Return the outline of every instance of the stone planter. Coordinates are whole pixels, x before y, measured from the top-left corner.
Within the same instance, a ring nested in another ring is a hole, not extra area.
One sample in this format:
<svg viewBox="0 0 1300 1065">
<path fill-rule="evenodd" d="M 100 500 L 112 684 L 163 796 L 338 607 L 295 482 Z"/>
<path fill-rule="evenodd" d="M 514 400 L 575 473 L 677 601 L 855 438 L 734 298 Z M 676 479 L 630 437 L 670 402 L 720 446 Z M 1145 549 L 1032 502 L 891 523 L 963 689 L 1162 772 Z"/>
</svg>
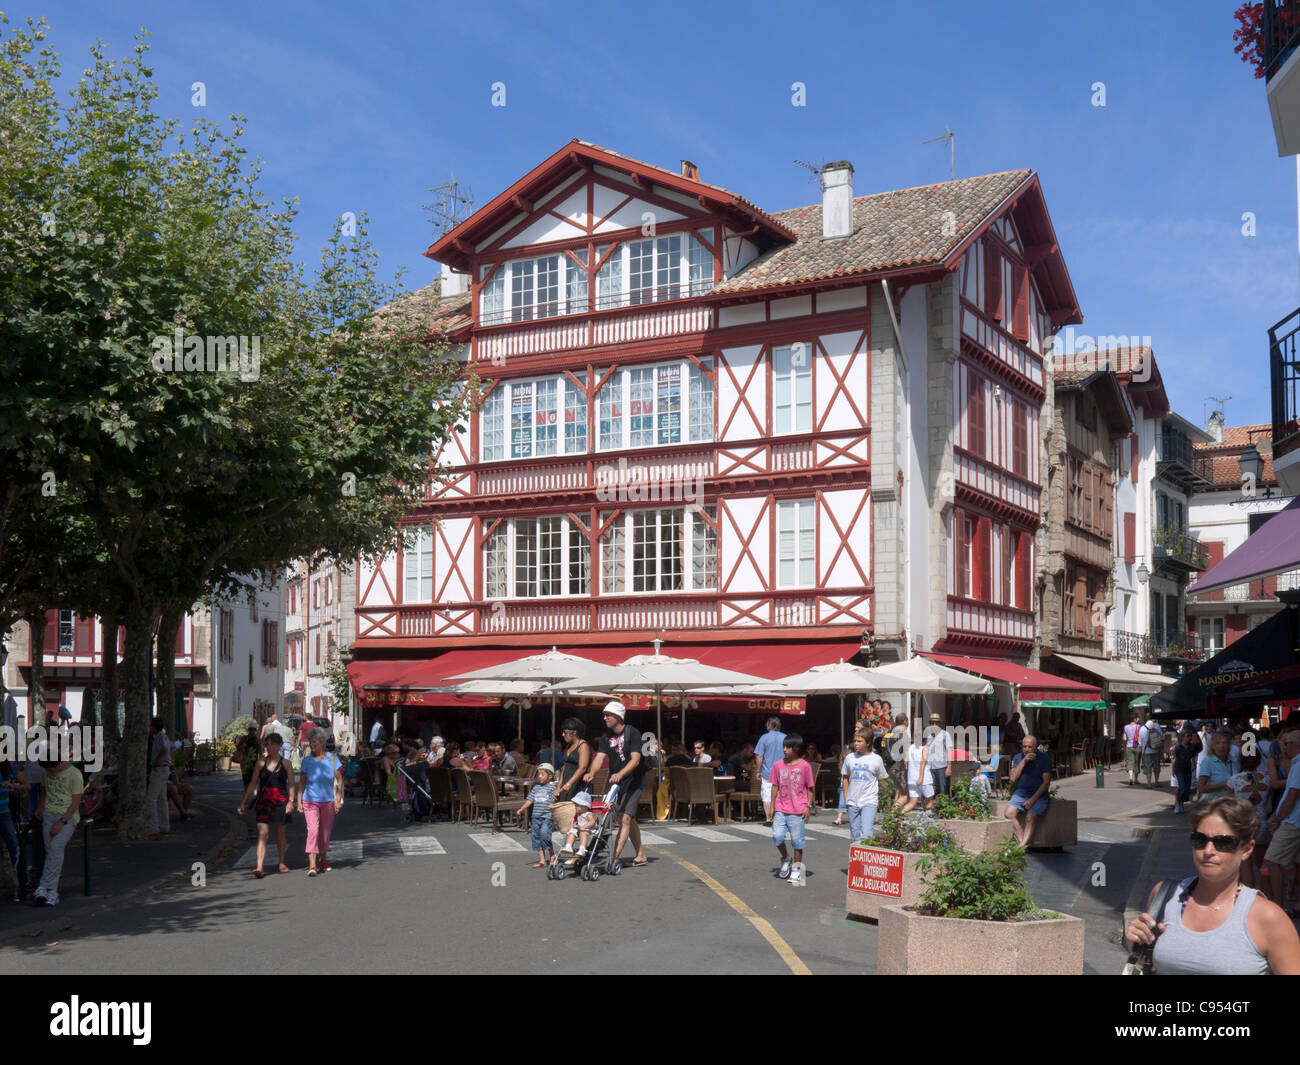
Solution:
<svg viewBox="0 0 1300 1065">
<path fill-rule="evenodd" d="M 215 767 L 215 762 L 207 760 L 204 760 L 195 762 L 195 772 L 200 775 L 208 775 L 212 773 Z"/>
<path fill-rule="evenodd" d="M 1034 833 L 1029 842 L 1030 847 L 1055 847 L 1076 845 L 1078 841 L 1077 822 L 1077 801 L 1054 799 L 1049 804 L 1047 814 L 1038 819 Z M 1005 820 L 1006 801 L 998 800 L 993 803 L 995 817 Z"/>
<path fill-rule="evenodd" d="M 924 855 L 865 846 L 855 843 L 850 848 L 849 875 L 846 890 L 846 912 L 851 915 L 877 921 L 882 908 L 891 904 L 916 905 L 925 889 L 915 865 Z"/>
<path fill-rule="evenodd" d="M 983 822 L 961 819 L 946 819 L 937 821 L 938 826 L 951 834 L 961 849 L 970 852 L 976 852 L 997 849 L 1005 840 L 1013 838 L 1011 823 L 999 815 L 996 821 Z"/>
<path fill-rule="evenodd" d="M 223 772 L 231 770 L 232 760 L 230 757 L 222 757 L 217 759 L 216 765 L 217 770 Z"/>
<path fill-rule="evenodd" d="M 879 975 L 945 974 L 982 976 L 997 975 L 1081 975 L 1083 971 L 1084 920 L 1066 915 L 1044 920 L 1001 922 L 932 917 L 912 913 L 902 905 L 888 904 L 880 908 L 877 969 Z"/>
</svg>

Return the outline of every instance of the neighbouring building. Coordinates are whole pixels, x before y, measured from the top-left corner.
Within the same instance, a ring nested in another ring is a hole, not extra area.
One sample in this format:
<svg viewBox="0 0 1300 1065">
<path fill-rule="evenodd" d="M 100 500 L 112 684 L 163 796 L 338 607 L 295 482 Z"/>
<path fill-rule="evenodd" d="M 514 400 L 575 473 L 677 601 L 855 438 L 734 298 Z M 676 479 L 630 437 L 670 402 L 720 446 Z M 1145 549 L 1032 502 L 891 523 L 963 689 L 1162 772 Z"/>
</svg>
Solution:
<svg viewBox="0 0 1300 1065">
<path fill-rule="evenodd" d="M 299 611 L 300 627 L 296 633 L 298 642 L 292 653 L 296 679 L 300 672 L 303 683 L 303 704 L 298 711 L 315 716 L 348 715 L 349 706 L 332 706 L 325 674 L 331 662 L 348 649 L 356 639 L 357 576 L 355 570 L 346 571 L 328 560 L 321 560 L 315 569 L 303 566 L 296 577 L 297 587 L 288 593 Z"/>
<path fill-rule="evenodd" d="M 458 709 L 458 698 L 428 691 L 456 673 L 558 645 L 612 663 L 664 639 L 663 651 L 769 677 L 868 651 L 884 662 L 918 652 L 1029 664 L 1036 649 L 1035 554 L 1044 486 L 1040 423 L 1047 385 L 1042 351 L 1057 327 L 1082 320 L 1036 174 L 1020 170 L 856 197 L 851 164 L 824 166 L 820 203 L 770 214 L 729 189 L 706 183 L 689 162 L 675 173 L 575 140 L 521 177 L 429 248 L 444 268 L 439 315 L 462 358 L 483 380 L 482 406 L 443 457 L 455 468 L 439 493 L 411 513 L 412 543 L 359 565 L 352 683 L 369 711 L 441 721 Z M 746 700 L 740 710 L 800 712 L 804 700 Z M 1047 677 L 1048 688 L 1000 690 L 1048 696 L 1071 685 Z M 724 711 L 723 701 L 701 699 L 701 712 Z"/>
</svg>

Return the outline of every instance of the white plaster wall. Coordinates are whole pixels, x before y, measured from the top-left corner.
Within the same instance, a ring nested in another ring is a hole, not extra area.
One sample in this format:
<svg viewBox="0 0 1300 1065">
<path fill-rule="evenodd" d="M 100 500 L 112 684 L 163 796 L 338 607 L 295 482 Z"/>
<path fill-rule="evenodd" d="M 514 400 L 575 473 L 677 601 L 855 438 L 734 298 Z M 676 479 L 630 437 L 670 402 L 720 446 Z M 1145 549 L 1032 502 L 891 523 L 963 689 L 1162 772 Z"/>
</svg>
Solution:
<svg viewBox="0 0 1300 1065">
<path fill-rule="evenodd" d="M 738 388 L 743 386 L 762 350 L 757 344 L 743 347 L 722 349 L 721 356 L 730 369 L 730 374 L 719 366 L 717 374 L 718 418 L 718 430 L 727 425 L 726 431 L 719 438 L 719 442 L 751 439 L 764 436 L 764 426 L 755 420 L 764 418 L 767 405 L 767 367 L 760 367 L 754 372 L 746 392 L 749 403 L 748 407 L 741 403 Z"/>
<path fill-rule="evenodd" d="M 819 340 L 825 354 L 814 349 L 813 361 L 815 406 L 813 422 L 826 431 L 862 428 L 869 417 L 868 394 L 868 355 L 864 349 L 854 360 L 854 349 L 862 335 L 860 331 L 820 336 Z M 846 386 L 841 389 L 836 374 L 844 378 Z M 858 405 L 855 412 L 849 397 Z"/>
<path fill-rule="evenodd" d="M 916 649 L 928 649 L 935 641 L 927 631 L 928 591 L 931 582 L 929 540 L 943 531 L 931 528 L 930 494 L 935 490 L 927 475 L 930 465 L 927 402 L 926 305 L 925 286 L 913 286 L 899 304 L 900 330 L 908 367 L 904 391 L 907 398 L 907 435 L 901 452 L 905 457 L 903 499 L 905 515 L 905 555 L 903 561 L 906 585 L 904 625 Z"/>
<path fill-rule="evenodd" d="M 722 498 L 719 505 L 721 528 L 719 537 L 720 589 L 724 594 L 765 591 L 769 589 L 771 526 L 766 497 Z M 757 521 L 761 526 L 749 541 L 748 554 L 741 551 L 742 542 L 749 536 Z"/>
</svg>

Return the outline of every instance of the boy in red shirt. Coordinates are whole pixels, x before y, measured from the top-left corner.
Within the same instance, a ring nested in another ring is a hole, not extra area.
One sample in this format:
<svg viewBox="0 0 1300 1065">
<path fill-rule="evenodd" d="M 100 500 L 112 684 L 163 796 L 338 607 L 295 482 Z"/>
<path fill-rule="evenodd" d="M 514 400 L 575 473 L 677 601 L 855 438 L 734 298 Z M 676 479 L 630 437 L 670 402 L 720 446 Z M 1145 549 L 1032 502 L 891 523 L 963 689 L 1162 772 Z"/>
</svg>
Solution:
<svg viewBox="0 0 1300 1065">
<path fill-rule="evenodd" d="M 784 760 L 773 767 L 770 777 L 774 795 L 773 837 L 782 858 L 779 876 L 793 886 L 804 886 L 803 852 L 805 845 L 805 818 L 811 807 L 815 780 L 811 767 L 802 757 L 804 747 L 801 735 L 792 733 L 786 736 L 783 744 Z M 785 841 L 788 830 L 795 850 L 792 867 Z"/>
</svg>

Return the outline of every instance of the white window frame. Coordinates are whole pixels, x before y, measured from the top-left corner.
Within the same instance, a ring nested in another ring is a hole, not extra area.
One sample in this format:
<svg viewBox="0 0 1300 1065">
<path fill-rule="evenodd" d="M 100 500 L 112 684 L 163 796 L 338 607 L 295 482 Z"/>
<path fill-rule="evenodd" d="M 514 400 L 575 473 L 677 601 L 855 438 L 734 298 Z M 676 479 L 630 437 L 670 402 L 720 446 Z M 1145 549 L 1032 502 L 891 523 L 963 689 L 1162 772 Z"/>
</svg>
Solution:
<svg viewBox="0 0 1300 1065">
<path fill-rule="evenodd" d="M 774 435 L 793 435 L 812 432 L 812 365 L 814 350 L 810 343 L 800 341 L 794 344 L 775 347 L 772 351 L 772 422 Z"/>
<path fill-rule="evenodd" d="M 499 265 L 487 263 L 480 270 L 479 324 L 485 326 L 548 319 L 587 311 L 589 306 L 587 268 L 562 250 L 547 255 L 508 260 Z M 586 257 L 586 247 L 571 250 L 580 260 Z M 540 298 L 543 294 L 554 296 L 546 301 Z"/>
<path fill-rule="evenodd" d="M 1226 619 L 1221 616 L 1201 617 L 1198 621 L 1198 631 L 1202 644 L 1212 649 L 1211 654 L 1217 653 L 1225 649 L 1226 643 Z"/>
<path fill-rule="evenodd" d="M 698 235 L 704 231 L 680 230 L 649 237 L 640 237 L 623 241 L 610 255 L 598 273 L 595 309 L 602 310 L 680 299 L 709 292 L 713 286 L 713 256 Z M 642 285 L 632 290 L 633 264 L 638 265 L 637 276 L 650 279 L 650 286 Z M 606 244 L 597 248 L 597 262 L 605 253 L 610 245 Z"/>
<path fill-rule="evenodd" d="M 608 523 L 601 539 L 601 595 L 658 595 L 717 591 L 719 562 L 716 523 L 716 505 L 675 507 L 623 511 L 612 521 L 602 514 L 602 524 Z"/>
<path fill-rule="evenodd" d="M 486 398 L 480 413 L 480 461 L 491 462 L 587 453 L 587 404 L 585 390 L 564 374 L 544 377 L 501 381 Z M 526 425 L 516 425 L 516 403 L 526 413 Z M 543 392 L 555 397 L 543 410 L 538 404 Z M 539 412 L 546 418 L 539 424 Z"/>
<path fill-rule="evenodd" d="M 580 527 L 564 515 L 546 515 L 538 517 L 503 520 L 490 534 L 484 546 L 485 585 L 488 599 L 532 599 L 587 598 L 590 593 L 591 570 L 589 540 Z"/>
<path fill-rule="evenodd" d="M 776 587 L 781 589 L 815 587 L 817 583 L 816 565 L 817 519 L 815 499 L 781 501 L 777 503 L 776 558 Z"/>
<path fill-rule="evenodd" d="M 414 539 L 404 550 L 403 587 L 404 595 L 403 602 L 429 603 L 433 601 L 433 538 L 431 525 L 421 525 L 407 532 L 413 532 Z"/>
<path fill-rule="evenodd" d="M 714 398 L 713 382 L 704 370 L 711 369 L 711 361 L 705 360 L 703 369 L 690 359 L 671 362 L 625 367 L 615 371 L 603 385 L 596 399 L 596 450 L 604 452 L 628 449 L 641 449 L 680 444 L 713 442 L 714 428 L 713 406 Z M 670 397 L 675 398 L 676 410 L 669 410 L 664 403 Z M 651 407 L 648 413 L 643 409 L 648 397 Z"/>
</svg>

